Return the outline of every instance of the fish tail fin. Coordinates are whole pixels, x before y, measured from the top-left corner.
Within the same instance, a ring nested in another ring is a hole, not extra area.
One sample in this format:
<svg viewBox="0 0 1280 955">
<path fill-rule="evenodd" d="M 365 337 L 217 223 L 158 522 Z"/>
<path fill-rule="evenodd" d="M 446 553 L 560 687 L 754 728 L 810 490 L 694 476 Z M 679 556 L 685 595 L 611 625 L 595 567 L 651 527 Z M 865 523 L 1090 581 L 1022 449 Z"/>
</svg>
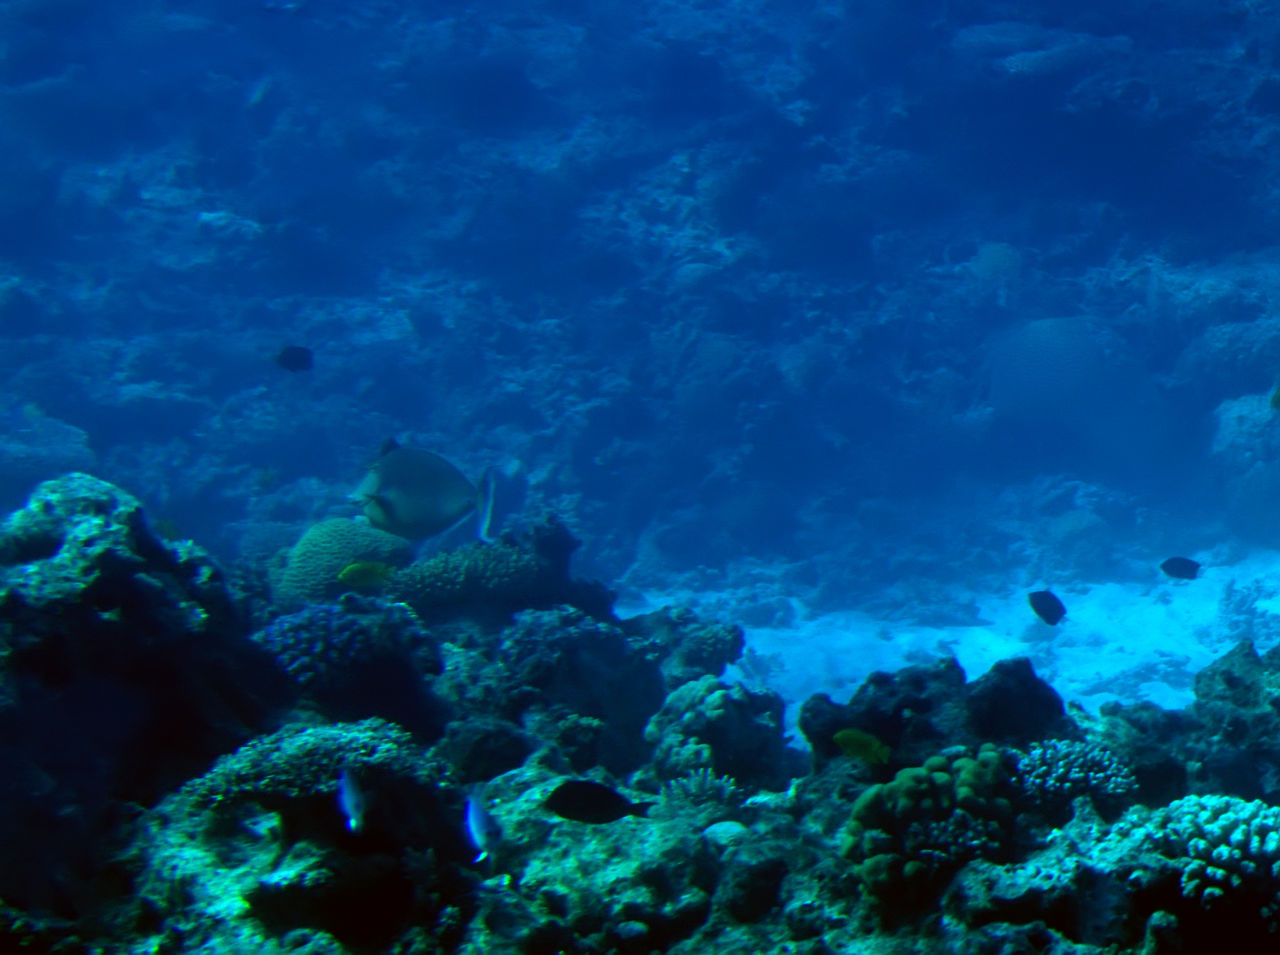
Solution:
<svg viewBox="0 0 1280 955">
<path fill-rule="evenodd" d="M 491 531 L 496 483 L 492 468 L 487 468 L 482 478 L 477 511 L 479 520 L 477 533 L 480 540 L 491 544 L 494 540 Z"/>
</svg>

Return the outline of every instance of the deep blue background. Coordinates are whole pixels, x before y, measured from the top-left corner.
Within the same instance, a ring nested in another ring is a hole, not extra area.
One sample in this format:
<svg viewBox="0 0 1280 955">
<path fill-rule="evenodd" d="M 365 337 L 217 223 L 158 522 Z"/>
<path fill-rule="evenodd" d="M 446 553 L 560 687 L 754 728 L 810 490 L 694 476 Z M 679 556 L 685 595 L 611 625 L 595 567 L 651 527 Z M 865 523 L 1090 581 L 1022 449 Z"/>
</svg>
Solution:
<svg viewBox="0 0 1280 955">
<path fill-rule="evenodd" d="M 0 504 L 15 507 L 37 479 L 86 468 L 139 494 L 155 516 L 228 558 L 262 559 L 342 503 L 387 435 L 442 451 L 469 471 L 503 468 L 501 508 L 509 524 L 552 508 L 575 524 L 590 572 L 635 586 L 733 586 L 763 566 L 774 590 L 826 605 L 865 603 L 898 613 L 946 601 L 947 582 L 999 585 L 1037 554 L 1035 573 L 1124 574 L 1125 563 L 1073 551 L 1083 524 L 1119 555 L 1198 547 L 1232 534 L 1271 542 L 1280 525 L 1264 506 L 1280 488 L 1280 449 L 1223 456 L 1215 411 L 1228 399 L 1270 392 L 1280 371 L 1280 332 L 1275 331 L 1279 83 L 1271 73 L 1280 20 L 1245 3 L 908 2 L 695 4 L 222 2 L 17 2 L 0 5 Z M 315 348 L 316 370 L 292 376 L 271 361 L 286 342 Z"/>
</svg>

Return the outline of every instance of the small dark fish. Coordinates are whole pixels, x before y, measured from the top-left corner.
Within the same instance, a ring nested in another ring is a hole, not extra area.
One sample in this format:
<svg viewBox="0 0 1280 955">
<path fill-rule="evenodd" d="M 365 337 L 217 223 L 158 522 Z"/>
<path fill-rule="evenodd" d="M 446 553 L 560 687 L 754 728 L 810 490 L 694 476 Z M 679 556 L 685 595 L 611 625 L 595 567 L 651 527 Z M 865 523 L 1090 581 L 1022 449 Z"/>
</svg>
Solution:
<svg viewBox="0 0 1280 955">
<path fill-rule="evenodd" d="M 545 807 L 562 818 L 590 824 L 600 824 L 612 822 L 627 816 L 645 816 L 654 802 L 633 803 L 610 786 L 587 780 L 569 780 L 556 787 L 546 801 Z"/>
<path fill-rule="evenodd" d="M 1160 567 L 1168 576 L 1179 579 L 1191 580 L 1197 577 L 1201 568 L 1201 564 L 1194 560 L 1183 557 L 1171 557 L 1163 562 Z"/>
<path fill-rule="evenodd" d="M 276 364 L 283 369 L 292 372 L 310 371 L 314 366 L 313 353 L 311 349 L 296 345 L 289 345 L 282 348 L 275 358 Z"/>
<path fill-rule="evenodd" d="M 1028 594 L 1028 602 L 1031 608 L 1042 621 L 1051 626 L 1057 625 L 1066 615 L 1066 608 L 1059 598 L 1049 590 L 1042 590 Z"/>
</svg>

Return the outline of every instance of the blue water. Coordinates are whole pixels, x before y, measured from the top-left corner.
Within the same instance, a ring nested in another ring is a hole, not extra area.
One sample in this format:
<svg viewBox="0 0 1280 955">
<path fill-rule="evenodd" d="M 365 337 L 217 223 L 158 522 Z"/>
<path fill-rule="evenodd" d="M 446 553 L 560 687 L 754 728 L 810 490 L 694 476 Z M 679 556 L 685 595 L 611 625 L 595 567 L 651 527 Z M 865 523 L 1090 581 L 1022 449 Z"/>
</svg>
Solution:
<svg viewBox="0 0 1280 955">
<path fill-rule="evenodd" d="M 1189 533 L 1223 516 L 1223 472 L 1208 455 L 1217 404 L 1274 385 L 1276 361 L 1267 351 L 1268 246 L 1275 218 L 1268 139 L 1277 96 L 1266 73 L 1261 21 L 1209 5 L 1180 7 L 1178 17 L 1063 5 L 988 9 L 983 4 L 618 6 L 448 4 L 407 11 L 392 3 L 19 3 L 6 5 L 0 198 L 6 431 L 2 503 L 15 507 L 36 480 L 79 466 L 133 490 L 162 518 L 227 558 L 251 555 L 337 508 L 387 435 L 439 449 L 472 471 L 501 467 L 506 522 L 550 507 L 574 522 L 597 574 L 655 585 L 667 574 L 755 559 L 815 562 L 815 576 L 843 571 L 851 601 L 883 586 L 896 553 L 958 577 L 1010 569 L 975 565 L 973 550 L 1004 546 L 992 526 L 1012 493 L 1021 508 L 1054 508 L 1017 491 L 1042 478 L 1082 481 Z M 314 348 L 315 371 L 291 376 L 271 362 L 284 343 Z M 1116 547 L 1142 546 L 1120 515 Z M 1254 348 L 1223 339 L 1259 332 Z"/>
</svg>

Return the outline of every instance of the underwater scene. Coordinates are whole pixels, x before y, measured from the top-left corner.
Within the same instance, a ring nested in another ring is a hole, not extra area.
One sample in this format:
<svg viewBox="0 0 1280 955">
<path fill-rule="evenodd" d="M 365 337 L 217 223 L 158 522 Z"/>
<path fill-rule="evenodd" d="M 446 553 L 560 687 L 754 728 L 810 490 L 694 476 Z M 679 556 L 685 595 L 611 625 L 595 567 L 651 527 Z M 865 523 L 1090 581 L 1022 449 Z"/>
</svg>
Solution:
<svg viewBox="0 0 1280 955">
<path fill-rule="evenodd" d="M 1157 955 L 1280 950 L 1280 1 L 1210 0 L 598 0 L 0 0 L 0 951 L 48 955 L 750 955 Z"/>
</svg>

